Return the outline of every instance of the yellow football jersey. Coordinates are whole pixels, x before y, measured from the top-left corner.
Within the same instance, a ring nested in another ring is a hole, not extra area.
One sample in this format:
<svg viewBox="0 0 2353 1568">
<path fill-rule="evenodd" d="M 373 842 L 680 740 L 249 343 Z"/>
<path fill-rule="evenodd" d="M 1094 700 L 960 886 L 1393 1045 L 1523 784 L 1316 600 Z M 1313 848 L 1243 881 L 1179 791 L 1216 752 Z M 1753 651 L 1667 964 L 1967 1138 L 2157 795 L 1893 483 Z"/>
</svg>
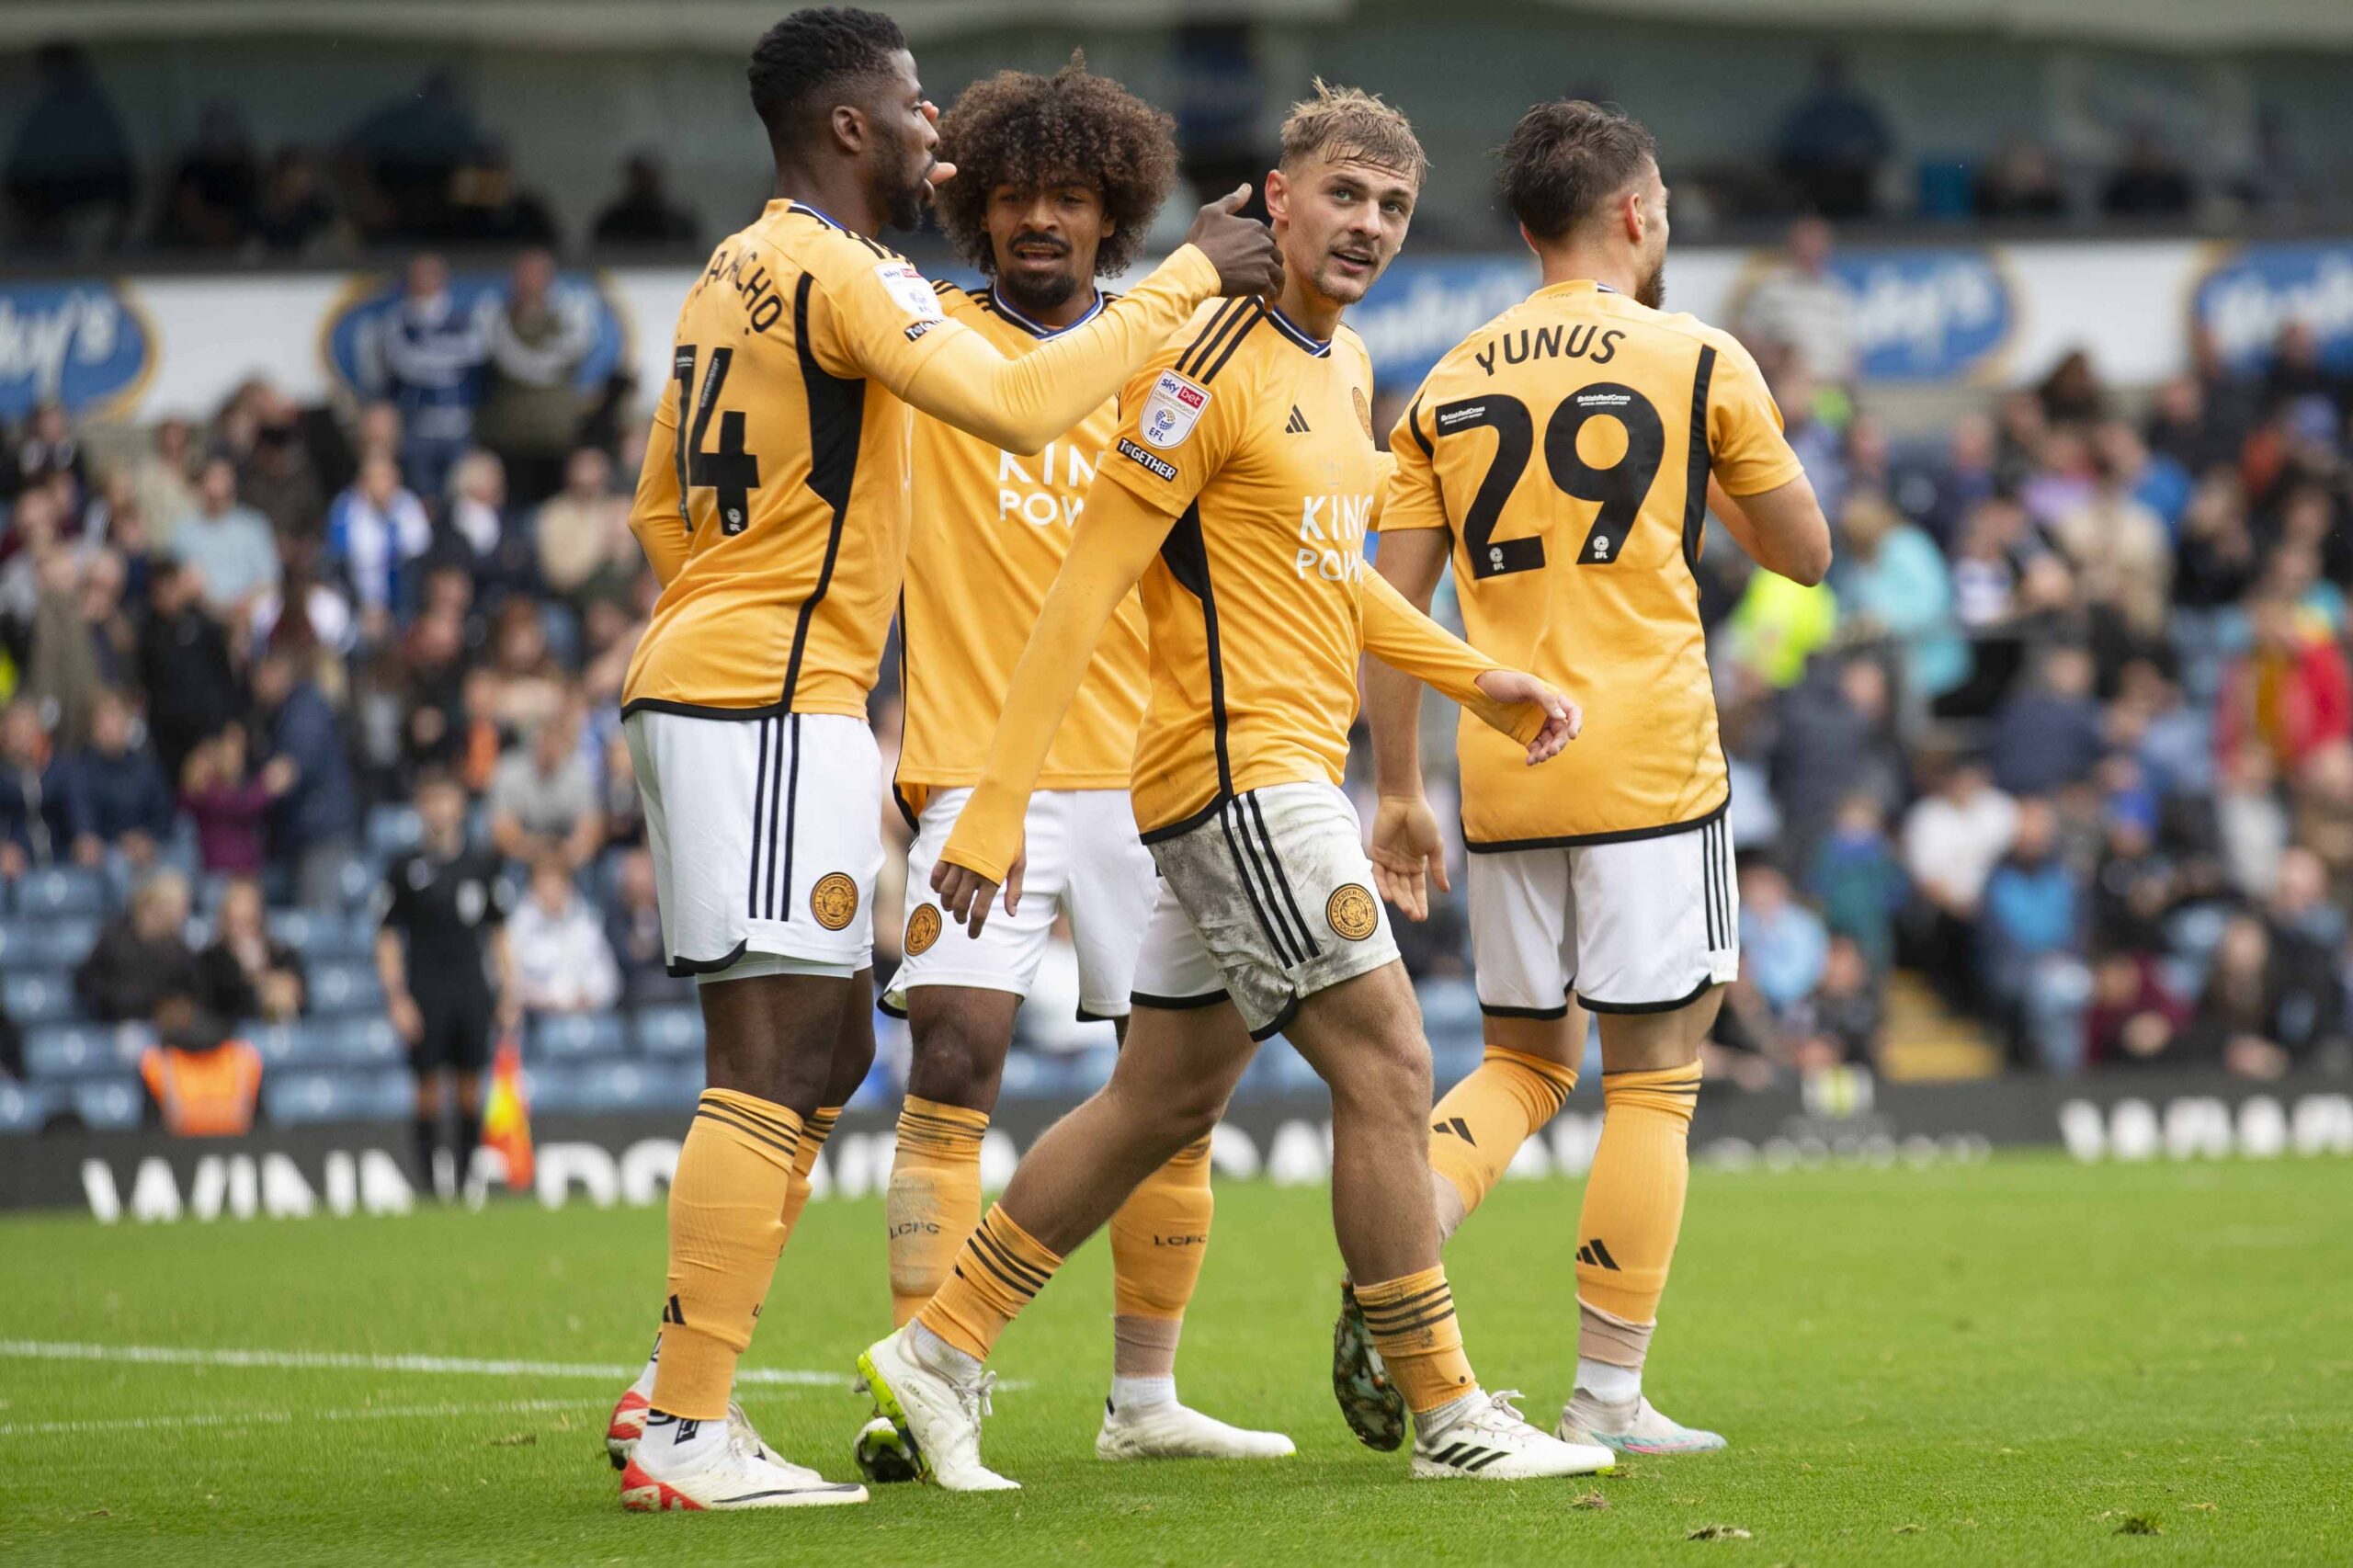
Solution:
<svg viewBox="0 0 2353 1568">
<path fill-rule="evenodd" d="M 914 416 L 912 538 L 900 611 L 904 703 L 904 736 L 895 779 L 902 802 L 919 812 L 926 790 L 977 783 L 1014 671 L 1069 545 L 1086 494 L 1112 437 L 1120 400 L 1109 397 L 1096 412 L 1035 456 L 1017 456 L 926 415 Z M 1102 635 L 1085 682 L 1058 733 L 1038 785 L 1048 790 L 1126 789 L 1146 695 L 1145 625 L 1141 597 L 1131 594 Z M 1008 357 L 1029 351 L 1059 333 L 1030 321 L 991 291 L 974 295 L 949 283 L 937 288 L 948 318 L 970 324 Z"/>
<path fill-rule="evenodd" d="M 1360 339 L 1344 326 L 1330 343 L 1313 338 L 1264 301 L 1214 301 L 1130 383 L 1102 475 L 1178 520 L 1141 584 L 1150 641 L 1150 699 L 1135 751 L 1132 782 L 1137 821 L 1148 836 L 1182 831 L 1229 795 L 1276 783 L 1342 779 L 1358 693 L 1363 545 L 1385 466 L 1370 439 L 1370 363 Z"/>
<path fill-rule="evenodd" d="M 1447 528 L 1468 641 L 1486 655 L 1553 683 L 1584 709 L 1582 736 L 1535 774 L 1511 741 L 1466 718 L 1458 730 L 1465 840 L 1474 852 L 1643 837 L 1695 824 L 1723 810 L 1729 792 L 1694 575 L 1711 471 L 1733 496 L 1759 494 L 1798 478 L 1802 470 L 1754 360 L 1731 335 L 1684 314 L 1661 313 L 1594 282 L 1565 282 L 1542 289 L 1466 338 L 1430 371 L 1391 438 L 1397 465 L 1379 523 L 1381 532 Z"/>
</svg>

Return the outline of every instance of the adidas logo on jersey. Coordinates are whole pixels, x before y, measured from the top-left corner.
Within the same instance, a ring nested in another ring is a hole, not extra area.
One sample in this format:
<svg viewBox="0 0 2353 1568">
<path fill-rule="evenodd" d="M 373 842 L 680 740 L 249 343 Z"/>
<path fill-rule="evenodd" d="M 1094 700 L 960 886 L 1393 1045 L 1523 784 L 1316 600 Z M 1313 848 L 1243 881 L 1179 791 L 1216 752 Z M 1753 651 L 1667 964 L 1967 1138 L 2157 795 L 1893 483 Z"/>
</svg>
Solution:
<svg viewBox="0 0 2353 1568">
<path fill-rule="evenodd" d="M 1310 427 L 1300 409 L 1295 403 L 1290 409 L 1289 418 L 1284 428 L 1288 433 L 1300 434 L 1310 433 Z"/>
</svg>

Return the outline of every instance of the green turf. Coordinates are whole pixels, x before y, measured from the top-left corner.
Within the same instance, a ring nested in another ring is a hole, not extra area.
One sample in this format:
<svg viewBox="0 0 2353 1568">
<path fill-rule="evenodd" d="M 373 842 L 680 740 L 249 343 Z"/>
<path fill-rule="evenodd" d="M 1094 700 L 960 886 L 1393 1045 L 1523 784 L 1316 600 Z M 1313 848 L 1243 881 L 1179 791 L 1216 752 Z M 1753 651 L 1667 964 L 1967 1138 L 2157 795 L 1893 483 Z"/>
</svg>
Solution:
<svg viewBox="0 0 2353 1568">
<path fill-rule="evenodd" d="M 891 1488 L 863 1508 L 731 1517 L 623 1516 L 600 1448 L 607 1381 L 329 1369 L 279 1370 L 0 1358 L 1 1562 L 605 1562 L 664 1554 L 699 1563 L 1832 1562 L 2353 1561 L 2353 1165 L 2342 1161 L 2088 1167 L 2033 1157 L 1972 1168 L 1699 1175 L 1650 1390 L 1668 1411 L 1732 1436 L 1726 1455 L 1632 1463 L 1601 1482 L 1412 1483 L 1403 1459 L 1358 1449 L 1339 1423 L 1324 1383 L 1336 1267 L 1322 1190 L 1227 1185 L 1179 1371 L 1189 1398 L 1214 1413 L 1292 1432 L 1302 1454 L 1271 1465 L 1105 1466 L 1090 1454 L 1108 1362 L 1108 1251 L 1090 1245 L 1007 1337 L 988 1457 L 1028 1489 L 993 1497 Z M 483 1214 L 140 1228 L 46 1219 L 0 1225 L 12 1280 L 1 1338 L 94 1344 L 384 1352 L 625 1363 L 642 1352 L 662 1256 L 660 1213 L 508 1207 Z M 1509 1184 L 1460 1237 L 1449 1258 L 1476 1366 L 1547 1422 L 1569 1390 L 1574 1184 Z M 815 1204 L 780 1272 L 755 1360 L 770 1368 L 843 1369 L 885 1321 L 879 1201 Z M 762 1387 L 748 1401 L 772 1440 L 837 1474 L 864 1406 L 840 1387 Z M 155 1422 L 58 1434 L 41 1424 Z M 1747 1539 L 1689 1540 L 1711 1525 L 1749 1531 Z M 449 1403 L 456 1415 L 353 1416 Z"/>
</svg>

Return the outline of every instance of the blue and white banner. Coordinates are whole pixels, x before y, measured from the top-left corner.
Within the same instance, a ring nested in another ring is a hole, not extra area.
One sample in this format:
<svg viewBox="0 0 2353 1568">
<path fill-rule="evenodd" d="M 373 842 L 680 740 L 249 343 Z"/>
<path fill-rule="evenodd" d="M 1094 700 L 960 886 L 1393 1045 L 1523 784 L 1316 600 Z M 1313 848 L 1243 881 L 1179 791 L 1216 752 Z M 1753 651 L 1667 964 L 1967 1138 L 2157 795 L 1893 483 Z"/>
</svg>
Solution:
<svg viewBox="0 0 2353 1568">
<path fill-rule="evenodd" d="M 103 415 L 134 406 L 157 361 L 156 335 L 127 284 L 117 280 L 0 283 L 0 425 L 17 423 L 40 403 L 58 402 L 77 414 Z"/>
<path fill-rule="evenodd" d="M 628 327 L 596 275 L 580 272 L 559 273 L 551 291 L 551 303 L 558 312 L 577 318 L 578 332 L 591 346 L 574 376 L 574 386 L 585 392 L 602 385 L 622 361 L 630 345 Z M 371 334 L 398 303 L 400 289 L 397 278 L 355 279 L 324 325 L 324 355 L 344 387 L 358 392 L 370 383 L 367 362 L 372 352 Z M 507 276 L 499 270 L 452 273 L 448 288 L 454 315 L 480 323 L 486 336 L 488 319 L 503 306 L 507 290 Z"/>
<path fill-rule="evenodd" d="M 1828 270 L 1853 295 L 1856 344 L 1861 377 L 1866 381 L 1986 382 L 1999 378 L 2019 316 L 2019 303 L 2007 269 L 1990 248 L 1972 247 L 1837 252 Z"/>
<path fill-rule="evenodd" d="M 2325 363 L 2340 373 L 2353 373 L 2353 241 L 2256 244 L 2222 251 L 2198 283 L 2193 303 L 2195 321 L 2211 333 L 2224 358 L 2244 369 L 2267 363 L 2283 329 L 2293 322 L 2308 327 L 2317 337 Z"/>
</svg>

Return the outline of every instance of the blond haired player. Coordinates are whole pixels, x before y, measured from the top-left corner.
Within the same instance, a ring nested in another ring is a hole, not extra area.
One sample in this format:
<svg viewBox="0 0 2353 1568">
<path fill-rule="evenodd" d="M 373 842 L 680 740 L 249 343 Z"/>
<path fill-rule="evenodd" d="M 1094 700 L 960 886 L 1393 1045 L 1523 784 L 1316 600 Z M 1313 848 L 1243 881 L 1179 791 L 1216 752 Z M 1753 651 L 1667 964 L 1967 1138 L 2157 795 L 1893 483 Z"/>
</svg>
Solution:
<svg viewBox="0 0 2353 1568">
<path fill-rule="evenodd" d="M 1681 1221 L 1700 1046 L 1737 967 L 1737 899 L 1724 818 L 1728 791 L 1694 575 L 1712 479 L 1733 499 L 1718 510 L 1733 537 L 1762 566 L 1812 585 L 1828 569 L 1828 528 L 1754 362 L 1729 334 L 1661 309 L 1667 200 L 1649 133 L 1621 114 L 1577 101 L 1530 109 L 1503 149 L 1503 194 L 1542 267 L 1543 287 L 1466 339 L 1431 370 L 1391 438 L 1399 463 L 1381 520 L 1379 568 L 1408 600 L 1426 606 L 1449 558 L 1471 643 L 1580 695 L 1589 719 L 1582 740 L 1533 787 L 1509 749 L 1472 723 L 1458 732 L 1471 929 L 1487 1046 L 1483 1062 L 1436 1108 L 1430 1147 L 1439 1230 L 1449 1235 L 1573 1088 L 1589 1011 L 1600 1018 L 1605 1120 L 1575 1234 L 1581 1328 L 1575 1389 L 1558 1426 L 1563 1437 L 1640 1454 L 1705 1452 L 1724 1440 L 1668 1420 L 1642 1397 L 1641 1374 Z M 1380 794 L 1372 846 L 1384 893 L 1416 918 L 1426 913 L 1426 867 L 1446 885 L 1438 824 L 1423 798 L 1415 741 L 1418 694 L 1408 680 L 1375 669 L 1367 687 Z M 1362 1369 L 1340 1379 L 1343 1408 L 1358 1421 Z M 1338 1339 L 1371 1359 L 1345 1307 Z"/>
<path fill-rule="evenodd" d="M 742 1508 L 862 1502 L 865 1493 L 779 1460 L 729 1409 L 732 1380 L 808 1188 L 818 1145 L 872 1058 L 870 895 L 880 863 L 881 771 L 865 710 L 900 581 L 907 528 L 909 404 L 1017 450 L 1032 451 L 1095 407 L 1211 294 L 1267 286 L 1275 266 L 1270 237 L 1221 206 L 1205 210 L 1190 243 L 1113 310 L 1039 352 L 1010 361 L 966 324 L 944 318 L 930 283 L 870 235 L 915 222 L 930 185 L 953 172 L 935 159 L 935 120 L 896 25 L 870 12 L 796 11 L 760 39 L 747 77 L 776 159 L 776 198 L 749 227 L 722 242 L 685 302 L 631 521 L 664 587 L 624 686 L 624 725 L 645 808 L 670 968 L 700 981 L 708 1085 L 685 1138 L 669 1195 L 669 1262 L 655 1358 L 615 1410 L 607 1438 L 630 1509 Z"/>
<path fill-rule="evenodd" d="M 1067 917 L 1077 950 L 1082 1017 L 1112 1019 L 1124 1036 L 1138 952 L 1154 896 L 1155 869 L 1137 835 L 1127 782 L 1147 691 L 1143 607 L 1132 594 L 1115 612 L 1049 754 L 1023 824 L 1029 862 L 1020 910 L 973 935 L 946 922 L 927 881 L 940 848 L 980 774 L 1013 674 L 1118 423 L 1118 402 L 1109 399 L 1034 457 L 1017 457 L 936 418 L 917 416 L 914 449 L 913 536 L 900 615 L 905 710 L 895 794 L 918 832 L 909 856 L 904 959 L 883 1006 L 910 1017 L 914 1047 L 886 1203 L 893 1322 L 904 1324 L 947 1278 L 956 1252 L 981 1220 L 980 1153 L 1021 1003 L 1035 977 L 1057 915 Z M 1168 119 L 1076 61 L 1051 77 L 1008 71 L 973 85 L 941 118 L 942 152 L 961 171 L 936 202 L 944 230 L 989 282 L 978 294 L 939 284 L 946 315 L 970 324 L 1010 358 L 1030 352 L 1108 308 L 1096 277 L 1131 266 L 1177 168 Z M 1177 1401 L 1174 1363 L 1184 1314 L 1200 1271 L 1213 1216 L 1206 1139 L 1145 1178 L 1109 1221 L 1114 1270 L 1113 1376 L 1096 1447 L 1101 1458 L 1269 1458 L 1292 1452 L 1289 1437 L 1234 1428 Z M 877 1418 L 859 1437 L 860 1468 L 870 1480 L 913 1479 L 890 1421 Z"/>
<path fill-rule="evenodd" d="M 1529 764 L 1554 755 L 1574 733 L 1574 712 L 1548 687 L 1472 653 L 1365 572 L 1361 546 L 1385 468 L 1370 441 L 1370 363 L 1341 322 L 1403 244 L 1426 164 L 1404 117 L 1365 94 L 1320 89 L 1284 126 L 1282 162 L 1266 184 L 1287 278 L 1279 294 L 1208 310 L 1127 389 L 1110 450 L 1013 683 L 981 780 L 958 819 L 932 877 L 947 917 L 982 930 L 1000 883 L 1008 915 L 1020 910 L 1023 812 L 1105 625 L 1141 578 L 1150 634 L 1151 696 L 1131 772 L 1134 813 L 1163 879 L 1137 967 L 1130 1035 L 1108 1085 L 1044 1134 L 957 1256 L 948 1279 L 910 1322 L 859 1358 L 870 1388 L 927 1474 L 951 1490 L 1006 1489 L 979 1454 L 988 1354 L 1004 1327 L 1145 1177 L 1210 1131 L 1258 1041 L 1280 1029 L 1333 1088 L 1335 1228 L 1381 1351 L 1415 1415 L 1415 1476 L 1502 1479 L 1586 1472 L 1609 1462 L 1608 1450 L 1563 1443 L 1530 1426 L 1472 1376 L 1438 1253 L 1427 1165 L 1428 1051 L 1341 779 L 1361 652 L 1416 673 L 1506 731 Z"/>
</svg>

